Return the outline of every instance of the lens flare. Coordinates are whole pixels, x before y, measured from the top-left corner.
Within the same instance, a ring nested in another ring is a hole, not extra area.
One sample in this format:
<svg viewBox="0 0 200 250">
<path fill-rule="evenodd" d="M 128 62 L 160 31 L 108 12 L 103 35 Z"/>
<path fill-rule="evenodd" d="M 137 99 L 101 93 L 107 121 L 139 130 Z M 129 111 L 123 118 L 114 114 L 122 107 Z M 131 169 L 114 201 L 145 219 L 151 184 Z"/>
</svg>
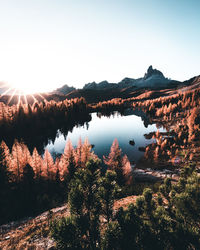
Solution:
<svg viewBox="0 0 200 250">
<path fill-rule="evenodd" d="M 35 93 L 31 93 L 30 89 L 24 89 L 23 87 L 23 90 L 18 87 L 15 87 L 6 83 L 1 83 L 0 85 L 0 89 L 2 93 L 0 95 L 0 101 L 3 96 L 8 96 L 7 105 L 10 105 L 13 100 L 17 98 L 17 103 L 15 104 L 19 105 L 22 103 L 27 104 L 29 103 L 27 97 L 32 97 L 34 103 L 46 100 L 47 101 L 45 97 L 40 93 L 34 92 Z"/>
</svg>

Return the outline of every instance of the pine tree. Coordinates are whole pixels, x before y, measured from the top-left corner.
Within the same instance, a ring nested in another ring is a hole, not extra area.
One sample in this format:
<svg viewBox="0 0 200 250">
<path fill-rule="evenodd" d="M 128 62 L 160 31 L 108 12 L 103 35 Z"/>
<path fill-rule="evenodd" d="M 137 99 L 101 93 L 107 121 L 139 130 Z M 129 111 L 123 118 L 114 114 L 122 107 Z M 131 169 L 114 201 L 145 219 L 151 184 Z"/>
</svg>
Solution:
<svg viewBox="0 0 200 250">
<path fill-rule="evenodd" d="M 7 165 L 6 157 L 5 148 L 4 149 L 2 142 L 0 145 L 0 189 L 1 191 L 5 189 L 4 188 L 8 185 L 9 177 L 9 173 Z"/>
<path fill-rule="evenodd" d="M 117 176 L 117 182 L 120 186 L 124 184 L 125 181 L 123 173 L 123 161 L 122 152 L 119 146 L 117 139 L 115 139 L 111 147 L 110 152 L 108 156 L 109 157 L 104 157 L 104 161 L 105 163 L 108 167 L 108 169 L 113 170 L 116 172 Z"/>
<path fill-rule="evenodd" d="M 86 138 L 82 147 L 82 160 L 81 160 L 83 165 L 85 165 L 87 162 L 90 156 L 91 152 L 91 145 L 89 143 L 88 139 Z"/>
<path fill-rule="evenodd" d="M 36 148 L 34 148 L 32 156 L 32 164 L 31 164 L 33 168 L 35 174 L 35 178 L 40 179 L 41 179 L 41 178 L 43 174 L 42 163 L 42 159 L 38 152 Z"/>
<path fill-rule="evenodd" d="M 76 170 L 75 161 L 74 153 L 74 149 L 72 145 L 71 140 L 69 139 L 66 144 L 64 151 L 63 158 L 62 156 L 62 161 L 64 176 L 66 182 L 67 180 L 68 184 L 70 181 L 74 176 Z"/>
<path fill-rule="evenodd" d="M 133 171 L 129 160 L 127 156 L 128 155 L 124 155 L 124 156 L 122 160 L 123 164 L 123 176 L 125 180 L 126 184 L 130 185 L 131 184 L 133 183 Z"/>
<path fill-rule="evenodd" d="M 100 220 L 100 211 L 101 213 L 98 191 L 99 193 L 99 187 L 98 180 L 100 176 L 99 165 L 100 164 L 99 160 L 90 159 L 83 170 L 83 168 L 79 169 L 71 183 L 71 187 L 68 198 L 70 209 L 71 216 L 66 219 L 63 219 L 59 221 L 55 221 L 52 226 L 52 234 L 53 238 L 58 242 L 57 246 L 63 249 L 98 249 L 100 245 L 100 232 L 99 228 Z"/>
<path fill-rule="evenodd" d="M 10 169 L 15 177 L 16 182 L 20 182 L 21 178 L 22 178 L 22 174 L 24 165 L 24 157 L 22 148 L 19 142 L 15 140 L 14 144 L 13 144 L 11 156 L 12 156 L 11 165 Z"/>
<path fill-rule="evenodd" d="M 35 174 L 32 167 L 28 164 L 23 168 L 23 176 L 22 180 L 25 186 L 32 186 L 34 181 L 34 176 Z"/>
<path fill-rule="evenodd" d="M 25 144 L 21 144 L 22 149 L 23 153 L 22 151 L 23 154 L 22 165 L 25 166 L 28 164 L 31 165 L 32 158 L 30 152 L 28 148 Z"/>
<path fill-rule="evenodd" d="M 101 203 L 102 214 L 106 219 L 108 223 L 109 223 L 113 216 L 113 209 L 114 201 L 118 194 L 120 190 L 118 184 L 117 186 L 116 179 L 117 177 L 115 172 L 113 171 L 108 170 L 105 175 L 105 176 L 100 178 L 99 181 L 99 195 Z"/>
<path fill-rule="evenodd" d="M 11 160 L 11 158 L 10 151 L 8 147 L 4 141 L 2 141 L 0 146 L 1 146 L 4 152 L 5 156 L 5 162 L 9 169 L 9 164 Z"/>
<path fill-rule="evenodd" d="M 76 166 L 81 167 L 82 165 L 82 143 L 81 136 L 78 141 L 78 143 L 76 149 L 74 153 L 75 153 L 75 158 Z"/>
<path fill-rule="evenodd" d="M 54 162 L 52 157 L 48 150 L 46 148 L 44 155 L 43 163 L 44 165 L 44 176 L 48 179 L 46 180 L 51 180 L 53 179 L 55 175 Z"/>
</svg>

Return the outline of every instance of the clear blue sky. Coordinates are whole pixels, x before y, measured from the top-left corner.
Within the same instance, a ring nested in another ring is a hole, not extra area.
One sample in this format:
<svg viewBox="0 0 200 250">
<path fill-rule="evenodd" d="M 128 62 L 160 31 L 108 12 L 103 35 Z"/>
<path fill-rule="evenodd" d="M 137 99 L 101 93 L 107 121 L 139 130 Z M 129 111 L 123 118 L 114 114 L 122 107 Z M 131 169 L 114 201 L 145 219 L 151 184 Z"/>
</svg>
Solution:
<svg viewBox="0 0 200 250">
<path fill-rule="evenodd" d="M 17 86 L 35 90 L 50 90 L 65 84 L 81 87 L 85 83 L 93 81 L 99 82 L 106 79 L 111 82 L 117 82 L 126 77 L 142 77 L 149 65 L 159 69 L 168 77 L 179 80 L 184 80 L 200 74 L 200 0 L 195 0 L 165 0 L 70 0 L 0 0 L 0 80 L 9 82 Z"/>
</svg>

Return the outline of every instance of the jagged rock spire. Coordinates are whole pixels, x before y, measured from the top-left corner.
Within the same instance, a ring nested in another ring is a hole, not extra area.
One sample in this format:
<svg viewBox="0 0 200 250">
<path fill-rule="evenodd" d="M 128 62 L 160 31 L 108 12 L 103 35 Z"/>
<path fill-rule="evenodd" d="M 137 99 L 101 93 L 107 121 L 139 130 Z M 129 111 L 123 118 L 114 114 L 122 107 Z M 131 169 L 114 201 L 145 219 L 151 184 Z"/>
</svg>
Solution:
<svg viewBox="0 0 200 250">
<path fill-rule="evenodd" d="M 162 77 L 164 77 L 163 73 L 160 71 L 156 69 L 153 69 L 152 65 L 150 65 L 147 71 L 147 73 L 145 73 L 144 78 L 145 79 L 146 79 L 152 76 L 153 75 L 158 75 Z"/>
</svg>

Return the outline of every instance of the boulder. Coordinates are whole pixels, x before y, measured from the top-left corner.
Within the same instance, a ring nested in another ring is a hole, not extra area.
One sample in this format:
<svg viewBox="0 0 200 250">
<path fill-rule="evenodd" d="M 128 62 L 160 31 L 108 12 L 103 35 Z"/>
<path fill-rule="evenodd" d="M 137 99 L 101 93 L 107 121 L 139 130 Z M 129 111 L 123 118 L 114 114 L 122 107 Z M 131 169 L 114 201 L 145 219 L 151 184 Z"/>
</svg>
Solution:
<svg viewBox="0 0 200 250">
<path fill-rule="evenodd" d="M 129 143 L 132 147 L 133 146 L 135 145 L 135 141 L 134 140 L 130 140 Z"/>
</svg>

